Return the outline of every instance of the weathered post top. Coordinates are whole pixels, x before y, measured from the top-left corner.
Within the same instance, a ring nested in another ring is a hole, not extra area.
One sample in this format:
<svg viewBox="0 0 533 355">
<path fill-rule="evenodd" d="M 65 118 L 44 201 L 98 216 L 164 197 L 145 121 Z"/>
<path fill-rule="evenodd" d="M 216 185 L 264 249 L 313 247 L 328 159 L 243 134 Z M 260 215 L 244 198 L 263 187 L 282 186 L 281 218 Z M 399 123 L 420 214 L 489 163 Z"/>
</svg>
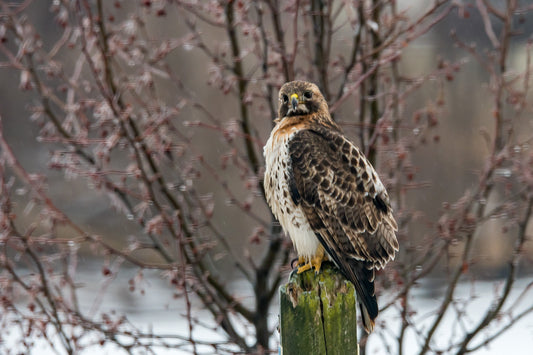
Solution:
<svg viewBox="0 0 533 355">
<path fill-rule="evenodd" d="M 306 354 L 358 354 L 356 307 L 356 295 L 353 285 L 343 277 L 340 273 L 330 262 L 324 264 L 319 274 L 315 274 L 313 269 L 300 274 L 292 273 L 287 284 L 280 286 L 280 320 L 281 354 L 285 355 Z"/>
</svg>

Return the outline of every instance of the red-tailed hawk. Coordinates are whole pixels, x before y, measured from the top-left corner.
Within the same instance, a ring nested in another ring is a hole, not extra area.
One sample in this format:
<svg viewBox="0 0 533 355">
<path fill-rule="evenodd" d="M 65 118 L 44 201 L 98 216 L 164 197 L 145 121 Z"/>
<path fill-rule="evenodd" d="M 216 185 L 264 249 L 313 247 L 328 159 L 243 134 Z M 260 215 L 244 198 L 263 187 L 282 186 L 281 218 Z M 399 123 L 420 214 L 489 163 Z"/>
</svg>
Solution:
<svg viewBox="0 0 533 355">
<path fill-rule="evenodd" d="M 374 290 L 374 270 L 383 268 L 389 260 L 394 259 L 398 246 L 396 237 L 397 225 L 393 216 L 388 194 L 373 167 L 359 149 L 344 136 L 340 128 L 331 118 L 326 101 L 316 85 L 301 81 L 294 81 L 283 85 L 279 93 L 279 118 L 264 148 L 266 167 L 264 182 L 267 202 L 286 233 L 290 236 L 298 255 L 298 274 L 314 267 L 318 273 L 323 260 L 333 260 L 345 277 L 354 284 L 360 304 L 364 328 L 368 333 L 373 330 L 378 308 Z"/>
</svg>

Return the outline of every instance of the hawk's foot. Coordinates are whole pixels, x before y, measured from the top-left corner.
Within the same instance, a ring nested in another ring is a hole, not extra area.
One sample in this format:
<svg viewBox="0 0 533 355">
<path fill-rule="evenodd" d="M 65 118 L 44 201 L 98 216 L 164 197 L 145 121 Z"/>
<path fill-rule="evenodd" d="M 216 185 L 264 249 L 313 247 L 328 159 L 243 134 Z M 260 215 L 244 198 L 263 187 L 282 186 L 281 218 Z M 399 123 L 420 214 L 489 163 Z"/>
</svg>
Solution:
<svg viewBox="0 0 533 355">
<path fill-rule="evenodd" d="M 298 261 L 298 265 L 300 265 L 297 269 L 297 274 L 299 274 L 304 272 L 312 268 L 312 266 L 311 262 L 307 262 L 306 264 L 306 261 L 304 257 L 299 257 Z"/>
<path fill-rule="evenodd" d="M 306 258 L 300 256 L 298 259 L 298 265 L 300 265 L 297 270 L 297 274 L 304 272 L 314 267 L 315 269 L 315 273 L 318 274 L 321 268 L 322 262 L 328 259 L 323 247 L 319 246 L 315 255 L 311 259 L 310 261 L 307 261 Z"/>
</svg>

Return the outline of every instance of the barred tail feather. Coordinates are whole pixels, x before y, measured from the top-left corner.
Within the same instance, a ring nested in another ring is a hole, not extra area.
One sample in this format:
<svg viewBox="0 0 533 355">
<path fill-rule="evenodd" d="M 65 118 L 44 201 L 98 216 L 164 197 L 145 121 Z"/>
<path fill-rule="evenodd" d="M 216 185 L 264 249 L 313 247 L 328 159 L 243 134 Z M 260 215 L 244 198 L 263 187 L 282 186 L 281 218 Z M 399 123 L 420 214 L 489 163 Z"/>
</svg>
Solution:
<svg viewBox="0 0 533 355">
<path fill-rule="evenodd" d="M 374 283 L 374 270 L 370 268 L 368 264 L 367 263 L 352 259 L 348 261 L 349 270 L 347 278 L 354 284 L 356 291 L 360 307 L 363 325 L 367 333 L 371 333 L 374 328 L 376 318 L 378 314 L 378 306 L 375 294 Z"/>
<path fill-rule="evenodd" d="M 361 311 L 363 325 L 367 333 L 373 332 L 375 321 L 378 314 L 378 306 L 375 294 L 374 281 L 375 272 L 372 263 L 358 260 L 351 257 L 341 257 L 339 252 L 335 252 L 325 241 L 320 233 L 316 233 L 317 237 L 326 251 L 331 257 L 344 276 L 354 285 Z"/>
<path fill-rule="evenodd" d="M 367 308 L 361 303 L 359 303 L 359 305 L 362 317 L 362 321 L 365 331 L 369 334 L 374 330 L 375 322 L 375 316 L 373 319 L 369 314 Z"/>
</svg>

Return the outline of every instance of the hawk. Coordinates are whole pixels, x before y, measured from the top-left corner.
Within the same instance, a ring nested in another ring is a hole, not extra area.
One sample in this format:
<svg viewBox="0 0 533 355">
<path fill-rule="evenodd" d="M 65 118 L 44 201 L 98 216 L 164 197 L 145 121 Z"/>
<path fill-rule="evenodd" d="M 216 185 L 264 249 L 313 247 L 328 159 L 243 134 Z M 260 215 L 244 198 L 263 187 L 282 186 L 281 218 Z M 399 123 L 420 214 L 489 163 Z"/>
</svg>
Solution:
<svg viewBox="0 0 533 355">
<path fill-rule="evenodd" d="M 357 147 L 344 136 L 340 128 L 331 118 L 327 103 L 316 85 L 302 81 L 293 81 L 282 85 L 279 94 L 279 117 L 264 148 L 266 165 L 264 185 L 267 202 L 285 232 L 289 235 L 298 254 L 298 274 L 314 267 L 318 274 L 323 260 L 332 260 L 346 278 L 354 284 L 358 298 L 365 330 L 369 333 L 373 330 L 378 311 L 378 307 L 374 289 L 375 270 L 383 268 L 394 256 L 399 247 L 396 236 L 397 224 L 393 216 L 388 194 L 372 165 Z"/>
</svg>

